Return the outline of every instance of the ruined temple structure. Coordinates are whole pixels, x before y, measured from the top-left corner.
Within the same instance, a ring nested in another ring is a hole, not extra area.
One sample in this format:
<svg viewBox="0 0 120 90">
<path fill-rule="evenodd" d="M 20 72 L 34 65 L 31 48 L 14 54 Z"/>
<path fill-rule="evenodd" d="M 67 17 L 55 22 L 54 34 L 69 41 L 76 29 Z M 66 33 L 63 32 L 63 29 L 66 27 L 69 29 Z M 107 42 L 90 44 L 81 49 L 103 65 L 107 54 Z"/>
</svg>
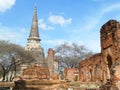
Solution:
<svg viewBox="0 0 120 90">
<path fill-rule="evenodd" d="M 65 68 L 64 72 L 64 76 L 65 80 L 70 81 L 79 81 L 79 69 L 77 68 Z"/>
<path fill-rule="evenodd" d="M 45 79 L 49 80 L 47 79 L 52 79 L 53 76 L 57 76 L 55 72 L 55 69 L 57 68 L 56 65 L 57 65 L 54 59 L 54 52 L 52 48 L 51 47 L 48 51 L 48 55 L 46 59 L 44 53 L 44 49 L 42 48 L 40 43 L 41 39 L 40 40 L 38 25 L 37 12 L 36 5 L 34 8 L 34 12 L 32 22 L 30 33 L 29 38 L 27 40 L 28 42 L 26 46 L 25 45 L 25 49 L 26 51 L 31 53 L 31 56 L 32 54 L 35 60 L 32 62 L 28 64 L 23 65 L 22 64 L 20 73 L 22 74 L 21 77 L 23 79 Z M 56 68 L 54 68 L 55 65 Z M 30 78 L 27 78 L 28 77 Z"/>
<path fill-rule="evenodd" d="M 109 82 L 109 86 L 112 85 L 110 86 L 115 86 L 120 89 L 120 23 L 118 21 L 114 20 L 110 20 L 104 24 L 101 28 L 100 32 L 101 46 L 101 53 L 96 54 L 85 60 L 80 62 L 79 67 L 79 80 L 82 82 L 98 82 L 104 84 L 106 84 L 106 86 Z M 108 89 L 111 90 L 119 90 L 117 89 Z"/>
<path fill-rule="evenodd" d="M 27 40 L 28 42 L 25 48 L 25 50 L 31 52 L 35 59 L 35 62 L 33 62 L 38 64 L 39 62 L 40 66 L 45 67 L 46 65 L 44 64 L 46 64 L 45 60 L 44 51 L 40 44 L 41 38 L 40 40 L 38 26 L 37 11 L 36 6 L 35 5 L 34 9 L 34 13 L 31 27 L 29 38 Z"/>
<path fill-rule="evenodd" d="M 50 73 L 50 79 L 52 79 L 52 77 L 54 74 L 54 52 L 52 48 L 49 48 L 48 53 L 47 59 L 49 71 Z"/>
<path fill-rule="evenodd" d="M 27 80 L 36 80 L 41 79 L 39 80 L 43 79 L 41 80 L 46 79 L 48 80 L 50 77 L 50 73 L 48 68 L 42 68 L 39 66 L 34 66 L 32 67 L 31 67 L 24 69 L 22 77 L 22 79 Z"/>
</svg>

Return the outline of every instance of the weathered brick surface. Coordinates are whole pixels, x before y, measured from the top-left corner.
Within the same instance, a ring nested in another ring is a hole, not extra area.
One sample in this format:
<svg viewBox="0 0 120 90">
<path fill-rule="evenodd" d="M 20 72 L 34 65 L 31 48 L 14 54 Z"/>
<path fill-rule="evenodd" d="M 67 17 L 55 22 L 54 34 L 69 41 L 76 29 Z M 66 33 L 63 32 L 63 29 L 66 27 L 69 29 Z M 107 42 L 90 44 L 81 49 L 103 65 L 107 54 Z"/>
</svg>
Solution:
<svg viewBox="0 0 120 90">
<path fill-rule="evenodd" d="M 97 54 L 95 55 L 94 55 L 91 57 L 85 60 L 81 61 L 79 67 L 80 65 L 79 70 L 79 78 L 80 76 L 79 80 L 83 82 L 88 82 L 92 81 L 97 82 L 101 80 L 102 78 L 101 63 L 101 54 Z"/>
<path fill-rule="evenodd" d="M 34 67 L 24 69 L 23 73 L 22 77 L 21 75 L 22 79 L 23 79 L 27 80 L 25 79 L 30 80 L 34 80 L 39 79 L 37 80 L 42 79 L 49 79 L 50 77 L 49 69 L 47 68 L 42 68 L 38 66 L 34 66 Z"/>
<path fill-rule="evenodd" d="M 100 32 L 101 36 L 100 34 L 101 46 L 101 52 L 98 54 L 91 56 L 93 57 L 88 58 L 85 60 L 80 62 L 79 69 L 80 73 L 79 74 L 80 79 L 79 79 L 82 83 L 83 81 L 86 82 L 92 82 L 90 81 L 97 82 L 102 82 L 106 83 L 108 79 L 109 80 L 113 83 L 118 87 L 120 86 L 119 81 L 120 83 L 120 23 L 118 21 L 114 20 L 110 20 L 102 26 Z"/>
<path fill-rule="evenodd" d="M 50 77 L 51 79 L 54 74 L 54 53 L 53 49 L 49 48 L 48 53 L 47 60 L 48 66 L 50 73 Z"/>
<path fill-rule="evenodd" d="M 65 68 L 64 73 L 65 79 L 67 80 L 74 81 L 78 81 L 79 79 L 79 69 L 77 68 Z M 76 79 L 75 80 L 75 78 L 76 78 Z"/>
</svg>

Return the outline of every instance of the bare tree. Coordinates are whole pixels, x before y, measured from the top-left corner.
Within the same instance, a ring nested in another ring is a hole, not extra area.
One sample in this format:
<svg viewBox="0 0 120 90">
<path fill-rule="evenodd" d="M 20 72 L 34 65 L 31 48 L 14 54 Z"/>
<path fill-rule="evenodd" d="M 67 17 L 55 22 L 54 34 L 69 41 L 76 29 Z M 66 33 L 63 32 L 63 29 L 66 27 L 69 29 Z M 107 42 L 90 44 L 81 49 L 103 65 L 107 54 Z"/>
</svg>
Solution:
<svg viewBox="0 0 120 90">
<path fill-rule="evenodd" d="M 76 43 L 68 44 L 70 43 L 65 43 L 63 44 L 62 44 L 56 47 L 55 52 L 56 59 L 59 63 L 59 69 L 61 70 L 63 68 L 67 68 L 65 67 L 70 68 L 74 68 L 78 67 L 78 65 L 80 61 L 81 60 L 85 59 L 85 58 L 90 56 L 93 55 L 93 52 L 87 49 L 83 46 Z"/>
<path fill-rule="evenodd" d="M 20 65 L 23 64 L 32 62 L 33 60 L 32 56 L 27 52 L 24 51 L 24 48 L 18 45 L 10 43 L 7 41 L 0 41 L 0 65 L 2 73 L 2 79 L 3 77 L 2 81 L 8 81 L 8 77 L 7 76 L 10 72 L 11 74 L 11 75 L 9 79 L 11 82 L 13 78 L 12 76 L 15 76 L 18 69 L 20 69 Z"/>
</svg>

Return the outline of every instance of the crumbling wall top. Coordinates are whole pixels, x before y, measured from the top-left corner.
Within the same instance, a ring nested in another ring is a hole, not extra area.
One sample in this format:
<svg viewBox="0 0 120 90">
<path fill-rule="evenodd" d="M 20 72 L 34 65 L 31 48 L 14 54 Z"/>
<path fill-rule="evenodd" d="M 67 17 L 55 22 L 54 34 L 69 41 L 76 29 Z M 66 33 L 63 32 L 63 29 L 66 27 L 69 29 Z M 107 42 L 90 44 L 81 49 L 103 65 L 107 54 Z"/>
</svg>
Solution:
<svg viewBox="0 0 120 90">
<path fill-rule="evenodd" d="M 116 20 L 110 20 L 104 24 L 101 28 L 100 33 L 103 34 L 107 32 L 117 30 L 115 29 L 120 27 L 120 23 Z"/>
</svg>

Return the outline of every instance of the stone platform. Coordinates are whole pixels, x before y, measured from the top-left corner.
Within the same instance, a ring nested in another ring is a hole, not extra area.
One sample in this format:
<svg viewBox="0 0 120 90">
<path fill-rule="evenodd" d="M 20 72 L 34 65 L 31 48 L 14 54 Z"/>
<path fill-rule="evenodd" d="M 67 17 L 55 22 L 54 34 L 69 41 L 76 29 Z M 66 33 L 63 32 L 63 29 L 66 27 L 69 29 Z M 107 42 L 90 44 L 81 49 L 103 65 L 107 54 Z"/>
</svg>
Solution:
<svg viewBox="0 0 120 90">
<path fill-rule="evenodd" d="M 20 80 L 15 82 L 15 88 L 14 86 L 13 90 L 20 90 L 18 89 L 23 90 L 60 90 L 60 88 L 64 88 L 65 86 L 66 81 L 65 83 L 65 81 L 61 81 L 57 80 L 58 81 L 44 80 L 31 80 L 27 81 L 23 80 Z"/>
<path fill-rule="evenodd" d="M 14 82 L 0 82 L 0 90 L 5 90 L 9 88 L 9 90 L 12 90 L 15 85 Z"/>
</svg>

